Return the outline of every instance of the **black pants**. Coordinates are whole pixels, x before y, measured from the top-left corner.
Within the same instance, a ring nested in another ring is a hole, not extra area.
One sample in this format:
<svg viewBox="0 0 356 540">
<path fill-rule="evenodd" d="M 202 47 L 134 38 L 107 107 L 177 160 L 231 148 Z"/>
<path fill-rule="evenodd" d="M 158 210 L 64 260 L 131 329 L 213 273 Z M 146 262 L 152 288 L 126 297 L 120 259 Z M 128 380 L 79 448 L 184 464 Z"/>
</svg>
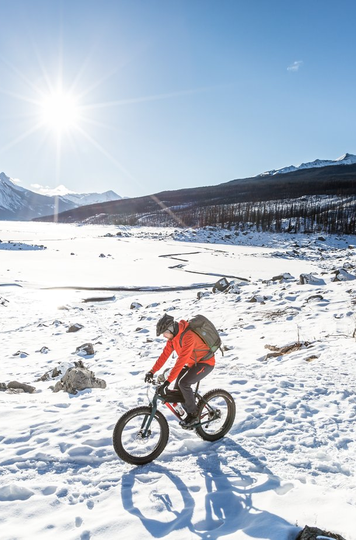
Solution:
<svg viewBox="0 0 356 540">
<path fill-rule="evenodd" d="M 191 389 L 191 385 L 195 384 L 204 378 L 213 370 L 214 366 L 201 362 L 189 368 L 185 366 L 178 375 L 175 387 L 180 390 L 185 400 L 183 405 L 187 413 L 194 414 L 197 412 L 197 407 L 195 402 L 193 390 Z"/>
</svg>

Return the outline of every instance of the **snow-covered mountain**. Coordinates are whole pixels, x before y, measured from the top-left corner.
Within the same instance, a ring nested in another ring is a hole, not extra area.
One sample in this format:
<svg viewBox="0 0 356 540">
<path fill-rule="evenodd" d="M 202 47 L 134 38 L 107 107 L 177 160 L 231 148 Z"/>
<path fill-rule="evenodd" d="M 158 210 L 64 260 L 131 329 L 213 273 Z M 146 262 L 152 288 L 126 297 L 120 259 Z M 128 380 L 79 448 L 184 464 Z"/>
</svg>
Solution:
<svg viewBox="0 0 356 540">
<path fill-rule="evenodd" d="M 343 165 L 347 165 L 356 164 L 356 155 L 346 153 L 339 158 L 335 160 L 323 160 L 317 159 L 311 162 L 303 163 L 298 166 L 291 165 L 280 169 L 275 169 L 262 173 L 256 176 L 272 176 L 278 174 L 284 174 L 304 169 L 319 168 L 328 166 Z"/>
<path fill-rule="evenodd" d="M 74 203 L 76 207 L 81 206 L 94 204 L 99 203 L 112 201 L 121 199 L 123 197 L 117 195 L 114 191 L 110 190 L 103 193 L 87 193 L 83 194 L 75 193 L 69 193 L 63 197 L 65 199 Z"/>
<path fill-rule="evenodd" d="M 75 204 L 75 206 L 82 206 L 117 200 L 123 198 L 114 192 L 115 191 L 110 190 L 103 193 L 77 193 L 68 189 L 65 185 L 60 185 L 53 189 L 43 187 L 37 185 L 33 185 L 33 191 L 36 193 L 52 197 L 60 197 Z"/>
<path fill-rule="evenodd" d="M 122 198 L 111 190 L 101 194 L 95 193 L 80 194 L 68 191 L 64 186 L 60 186 L 61 189 L 55 192 L 43 194 L 34 192 L 16 185 L 3 171 L 0 175 L 0 220 L 29 220 L 38 217 L 53 215 L 54 212 L 58 213 L 76 208 L 82 206 L 116 200 Z"/>
</svg>

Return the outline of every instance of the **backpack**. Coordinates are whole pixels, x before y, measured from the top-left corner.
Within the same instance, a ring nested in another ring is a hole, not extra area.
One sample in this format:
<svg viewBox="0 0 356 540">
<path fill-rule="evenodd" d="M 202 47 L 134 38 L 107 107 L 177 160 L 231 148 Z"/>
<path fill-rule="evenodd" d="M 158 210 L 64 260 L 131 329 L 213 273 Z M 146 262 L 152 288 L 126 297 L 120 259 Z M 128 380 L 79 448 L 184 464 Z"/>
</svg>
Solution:
<svg viewBox="0 0 356 540">
<path fill-rule="evenodd" d="M 203 315 L 198 314 L 188 321 L 188 326 L 182 333 L 180 337 L 180 345 L 182 345 L 182 339 L 184 334 L 189 330 L 195 332 L 204 342 L 208 346 L 210 350 L 200 361 L 208 360 L 212 357 L 219 348 L 223 354 L 221 347 L 222 344 L 220 336 L 213 323 Z"/>
</svg>

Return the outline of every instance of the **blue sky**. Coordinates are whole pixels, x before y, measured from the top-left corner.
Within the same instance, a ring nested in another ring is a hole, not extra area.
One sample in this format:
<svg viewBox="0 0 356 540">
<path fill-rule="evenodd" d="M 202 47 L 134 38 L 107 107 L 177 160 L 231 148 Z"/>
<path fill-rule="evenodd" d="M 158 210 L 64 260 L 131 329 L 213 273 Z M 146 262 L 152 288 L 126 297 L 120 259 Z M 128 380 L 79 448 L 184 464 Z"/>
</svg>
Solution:
<svg viewBox="0 0 356 540">
<path fill-rule="evenodd" d="M 27 188 L 37 185 L 53 188 L 60 184 L 78 192 L 113 190 L 124 196 L 138 196 L 170 189 L 216 184 L 257 174 L 266 170 L 317 159 L 336 159 L 345 152 L 356 153 L 355 129 L 356 125 L 355 89 L 356 77 L 356 2 L 348 0 L 75 0 L 0 0 L 0 169 Z"/>
</svg>

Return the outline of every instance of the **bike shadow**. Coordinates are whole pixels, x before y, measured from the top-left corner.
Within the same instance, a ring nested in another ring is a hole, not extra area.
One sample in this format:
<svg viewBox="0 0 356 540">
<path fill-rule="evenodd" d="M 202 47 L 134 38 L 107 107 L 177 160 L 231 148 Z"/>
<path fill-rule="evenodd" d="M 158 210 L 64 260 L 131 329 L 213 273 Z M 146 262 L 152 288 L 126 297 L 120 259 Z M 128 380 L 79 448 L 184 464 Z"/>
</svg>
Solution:
<svg viewBox="0 0 356 540">
<path fill-rule="evenodd" d="M 253 496 L 258 493 L 277 490 L 281 487 L 280 479 L 271 472 L 262 461 L 231 440 L 214 442 L 208 453 L 198 456 L 196 473 L 204 477 L 205 489 L 200 485 L 191 486 L 191 465 L 188 474 L 190 488 L 183 482 L 184 466 L 179 476 L 163 466 L 156 463 L 140 468 L 136 468 L 122 477 L 122 498 L 124 509 L 139 518 L 152 537 L 161 538 L 174 531 L 186 529 L 193 535 L 204 540 L 215 540 L 221 537 L 242 531 L 246 537 L 274 540 L 296 536 L 299 529 L 276 514 L 257 508 L 253 503 Z M 249 472 L 245 475 L 238 470 L 238 463 L 240 458 L 249 461 Z M 236 452 L 236 465 L 231 466 L 231 452 Z M 222 467 L 226 468 L 227 472 L 222 471 Z"/>
<path fill-rule="evenodd" d="M 124 509 L 139 518 L 146 529 L 155 538 L 160 538 L 165 536 L 172 531 L 181 529 L 187 526 L 191 530 L 190 524 L 192 520 L 195 503 L 193 498 L 182 479 L 163 466 L 155 463 L 141 468 L 136 468 L 122 476 L 122 501 Z M 181 499 L 180 504 L 175 506 L 173 501 L 172 492 L 172 488 L 169 494 L 167 489 L 167 485 L 179 492 Z M 165 520 L 148 516 L 159 513 L 165 514 Z M 163 482 L 159 485 L 158 477 L 164 478 Z"/>
</svg>

